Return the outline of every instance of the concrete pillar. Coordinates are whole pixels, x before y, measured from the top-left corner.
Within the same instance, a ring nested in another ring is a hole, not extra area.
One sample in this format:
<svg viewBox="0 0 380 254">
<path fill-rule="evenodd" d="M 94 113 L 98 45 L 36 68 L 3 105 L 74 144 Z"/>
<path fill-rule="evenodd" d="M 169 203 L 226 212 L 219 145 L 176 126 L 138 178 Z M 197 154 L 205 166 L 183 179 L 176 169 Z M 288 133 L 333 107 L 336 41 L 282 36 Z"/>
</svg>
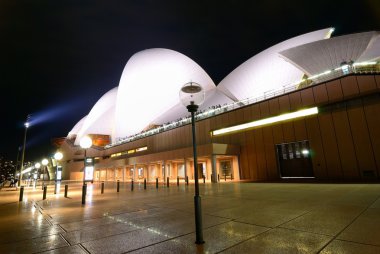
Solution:
<svg viewBox="0 0 380 254">
<path fill-rule="evenodd" d="M 184 176 L 186 180 L 187 172 L 187 162 L 185 157 L 184 160 Z"/>
<path fill-rule="evenodd" d="M 217 183 L 217 165 L 216 156 L 214 153 L 211 157 L 212 175 L 213 174 L 212 182 Z"/>
<path fill-rule="evenodd" d="M 161 162 L 164 164 L 162 164 L 163 176 L 163 181 L 166 182 L 167 173 L 166 170 L 166 161 Z"/>
<path fill-rule="evenodd" d="M 133 170 L 132 180 L 135 181 L 137 172 L 136 173 L 137 169 L 137 165 L 135 164 L 134 163 Z"/>
<path fill-rule="evenodd" d="M 122 170 L 122 181 L 125 182 L 125 173 L 126 167 L 123 167 Z"/>
</svg>

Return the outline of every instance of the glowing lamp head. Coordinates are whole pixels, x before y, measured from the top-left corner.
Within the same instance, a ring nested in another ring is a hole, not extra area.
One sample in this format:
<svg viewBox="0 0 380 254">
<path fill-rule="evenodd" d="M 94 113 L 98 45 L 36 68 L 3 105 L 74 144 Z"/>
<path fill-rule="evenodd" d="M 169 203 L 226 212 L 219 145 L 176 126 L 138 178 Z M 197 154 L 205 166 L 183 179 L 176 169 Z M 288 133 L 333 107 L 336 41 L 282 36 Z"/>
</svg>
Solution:
<svg viewBox="0 0 380 254">
<path fill-rule="evenodd" d="M 85 136 L 81 138 L 80 143 L 80 147 L 84 149 L 90 148 L 92 145 L 92 140 L 89 136 Z"/>
<path fill-rule="evenodd" d="M 35 168 L 39 169 L 41 166 L 41 164 L 40 163 L 36 163 L 35 166 Z"/>
<path fill-rule="evenodd" d="M 303 149 L 302 152 L 303 155 L 305 156 L 309 155 L 309 150 L 305 149 Z"/>
<path fill-rule="evenodd" d="M 184 106 L 195 105 L 199 106 L 200 105 L 204 102 L 205 98 L 205 91 L 201 85 L 197 83 L 193 82 L 189 82 L 184 85 L 181 89 L 179 93 L 180 100 L 181 102 Z"/>
<path fill-rule="evenodd" d="M 28 128 L 30 126 L 29 122 L 25 122 L 24 124 L 25 128 Z"/>
<path fill-rule="evenodd" d="M 61 152 L 57 152 L 54 154 L 54 158 L 59 161 L 60 160 L 63 158 L 63 154 Z"/>
<path fill-rule="evenodd" d="M 41 163 L 42 163 L 42 165 L 46 166 L 48 164 L 48 160 L 46 159 L 47 158 L 43 159 Z"/>
</svg>

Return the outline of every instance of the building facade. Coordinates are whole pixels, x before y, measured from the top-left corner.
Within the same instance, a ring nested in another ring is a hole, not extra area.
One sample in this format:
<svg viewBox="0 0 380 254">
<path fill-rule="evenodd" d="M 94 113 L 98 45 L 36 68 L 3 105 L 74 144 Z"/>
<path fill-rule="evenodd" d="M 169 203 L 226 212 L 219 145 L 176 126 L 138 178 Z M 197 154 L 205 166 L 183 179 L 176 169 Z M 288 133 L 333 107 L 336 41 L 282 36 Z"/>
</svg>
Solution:
<svg viewBox="0 0 380 254">
<path fill-rule="evenodd" d="M 277 181 L 290 178 L 310 178 L 323 181 L 359 181 L 378 180 L 380 176 L 380 74 L 379 53 L 376 45 L 380 44 L 379 33 L 371 32 L 330 38 L 329 28 L 287 40 L 257 55 L 240 66 L 216 87 L 204 72 L 186 64 L 184 81 L 178 85 L 186 84 L 188 69 L 197 69 L 197 75 L 208 83 L 206 91 L 206 102 L 197 114 L 196 131 L 198 150 L 198 175 L 208 181 L 224 180 Z M 161 113 L 149 114 L 149 107 L 138 108 L 125 103 L 132 98 L 120 95 L 123 79 L 130 85 L 131 80 L 145 84 L 146 79 L 132 72 L 138 67 L 140 73 L 144 65 L 134 65 L 149 59 L 144 51 L 143 57 L 128 62 L 119 89 L 113 89 L 99 100 L 91 112 L 76 125 L 59 148 L 64 154 L 64 179 L 83 180 L 85 151 L 78 145 L 79 136 L 88 135 L 93 138 L 93 147 L 86 149 L 86 156 L 95 159 L 93 175 L 94 181 L 142 181 L 146 179 L 151 182 L 157 180 L 162 181 L 188 178 L 194 180 L 194 170 L 192 149 L 191 126 L 185 107 L 174 100 L 158 107 Z M 276 71 L 256 71 L 257 65 L 272 58 L 267 65 L 281 66 L 280 76 L 268 78 L 268 84 L 278 84 L 266 87 L 261 75 L 275 75 Z M 120 99 L 130 108 L 126 110 L 117 109 Z M 160 50 L 152 53 L 165 57 L 168 52 Z M 137 121 L 140 127 L 124 130 Z M 157 83 L 173 82 L 165 77 Z M 114 133 L 126 133 L 126 137 L 119 137 Z M 140 109 L 145 119 L 138 119 Z M 118 111 L 125 113 L 118 117 Z M 180 89 L 173 85 L 170 89 Z M 141 130 L 136 135 L 132 131 Z M 136 111 L 129 115 L 128 111 Z M 253 85 L 262 82 L 260 86 Z"/>
</svg>

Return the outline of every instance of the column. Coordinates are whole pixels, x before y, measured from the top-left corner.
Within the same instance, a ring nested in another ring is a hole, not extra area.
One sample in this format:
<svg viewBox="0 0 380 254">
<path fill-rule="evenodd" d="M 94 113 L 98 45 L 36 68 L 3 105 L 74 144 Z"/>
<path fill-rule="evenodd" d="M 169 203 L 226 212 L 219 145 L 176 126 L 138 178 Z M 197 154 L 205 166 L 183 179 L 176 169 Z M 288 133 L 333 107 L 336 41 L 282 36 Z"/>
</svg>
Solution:
<svg viewBox="0 0 380 254">
<path fill-rule="evenodd" d="M 185 178 L 186 180 L 187 172 L 187 162 L 185 157 L 184 160 L 184 172 Z"/>
<path fill-rule="evenodd" d="M 167 174 L 166 169 L 166 161 L 161 162 L 164 164 L 162 164 L 163 176 L 163 182 L 166 183 L 166 176 L 167 176 L 166 172 Z"/>
<path fill-rule="evenodd" d="M 211 180 L 215 183 L 217 183 L 217 171 L 216 167 L 217 169 L 216 155 L 214 154 L 212 154 L 211 159 L 211 164 L 212 168 L 213 180 Z"/>
</svg>

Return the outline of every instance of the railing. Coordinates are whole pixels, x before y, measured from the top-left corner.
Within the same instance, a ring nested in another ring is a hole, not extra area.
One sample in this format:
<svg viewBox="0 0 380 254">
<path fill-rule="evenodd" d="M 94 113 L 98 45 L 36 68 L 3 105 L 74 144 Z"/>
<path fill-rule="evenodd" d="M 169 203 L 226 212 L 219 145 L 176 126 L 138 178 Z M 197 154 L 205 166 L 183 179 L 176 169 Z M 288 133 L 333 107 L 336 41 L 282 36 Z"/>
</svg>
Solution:
<svg viewBox="0 0 380 254">
<path fill-rule="evenodd" d="M 352 74 L 371 74 L 380 73 L 380 63 L 372 62 L 368 63 L 361 63 L 350 65 L 344 65 L 338 68 L 324 72 L 291 84 L 285 85 L 280 89 L 264 92 L 264 95 L 257 97 L 252 97 L 228 104 L 214 106 L 208 110 L 196 113 L 195 120 L 201 120 L 226 112 L 251 104 L 292 92 L 298 89 L 310 86 L 330 80 Z M 141 133 L 130 136 L 125 138 L 121 138 L 117 141 L 104 147 L 106 149 L 119 145 L 130 142 L 149 136 L 182 126 L 186 125 L 191 123 L 191 117 L 189 116 L 149 130 Z"/>
</svg>

